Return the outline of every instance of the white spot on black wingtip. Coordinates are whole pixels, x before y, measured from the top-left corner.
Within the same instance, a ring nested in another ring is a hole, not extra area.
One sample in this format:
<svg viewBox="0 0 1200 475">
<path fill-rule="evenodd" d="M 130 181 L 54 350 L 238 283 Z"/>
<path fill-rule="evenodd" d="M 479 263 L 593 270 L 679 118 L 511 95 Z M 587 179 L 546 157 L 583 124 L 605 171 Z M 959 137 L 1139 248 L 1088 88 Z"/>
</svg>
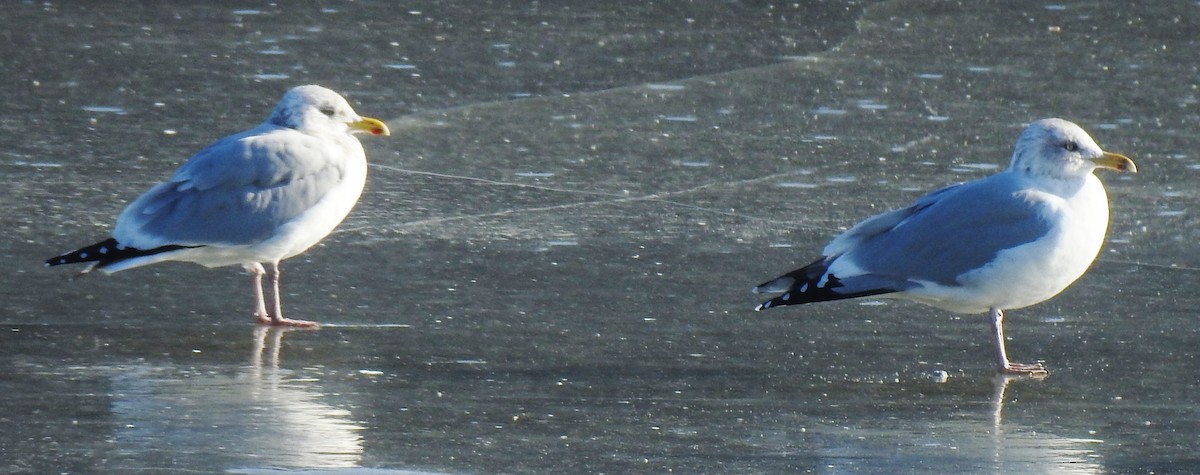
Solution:
<svg viewBox="0 0 1200 475">
<path fill-rule="evenodd" d="M 770 307 L 771 303 L 769 301 L 761 304 L 760 304 L 754 308 L 756 312 L 761 311 Z"/>
<path fill-rule="evenodd" d="M 790 300 L 790 292 L 782 295 L 780 298 L 785 301 Z"/>
<path fill-rule="evenodd" d="M 99 253 L 103 255 L 103 254 L 107 254 L 108 250 L 108 248 L 103 246 L 98 249 L 98 251 Z"/>
<path fill-rule="evenodd" d="M 83 252 L 79 254 L 79 256 L 81 259 L 85 259 L 88 257 L 88 253 L 84 252 Z"/>
</svg>

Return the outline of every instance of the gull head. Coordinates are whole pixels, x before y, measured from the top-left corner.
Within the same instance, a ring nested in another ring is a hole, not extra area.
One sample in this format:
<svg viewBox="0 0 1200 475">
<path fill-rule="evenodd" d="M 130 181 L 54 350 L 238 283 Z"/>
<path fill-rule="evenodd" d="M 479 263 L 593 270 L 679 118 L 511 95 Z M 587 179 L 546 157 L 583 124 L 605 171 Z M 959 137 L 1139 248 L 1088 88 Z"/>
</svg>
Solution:
<svg viewBox="0 0 1200 475">
<path fill-rule="evenodd" d="M 387 136 L 390 132 L 384 123 L 376 119 L 359 116 L 342 96 L 329 89 L 314 85 L 294 87 L 285 93 L 268 118 L 268 123 L 282 127 L 291 128 L 310 135 L 323 135 L 331 133 L 364 133 Z"/>
<path fill-rule="evenodd" d="M 1015 144 L 1009 170 L 1018 173 L 1035 177 L 1049 177 L 1063 179 L 1082 178 L 1097 168 L 1105 168 L 1120 171 L 1136 173 L 1137 169 L 1133 161 L 1123 155 L 1103 151 L 1084 130 L 1074 123 L 1062 119 L 1050 118 L 1036 121 L 1027 126 L 1020 135 Z"/>
</svg>

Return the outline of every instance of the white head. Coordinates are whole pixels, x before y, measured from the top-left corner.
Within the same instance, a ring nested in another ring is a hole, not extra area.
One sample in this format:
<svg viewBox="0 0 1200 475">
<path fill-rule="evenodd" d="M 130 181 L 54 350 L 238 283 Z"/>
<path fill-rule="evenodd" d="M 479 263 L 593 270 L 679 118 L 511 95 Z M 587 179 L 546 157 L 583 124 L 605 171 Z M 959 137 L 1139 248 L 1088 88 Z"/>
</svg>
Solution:
<svg viewBox="0 0 1200 475">
<path fill-rule="evenodd" d="M 359 116 L 342 96 L 324 87 L 313 85 L 294 87 L 285 93 L 266 121 L 277 126 L 290 128 L 312 135 L 319 135 L 331 133 L 369 133 L 373 135 L 391 135 L 387 126 L 378 120 Z"/>
<path fill-rule="evenodd" d="M 1084 130 L 1072 122 L 1055 118 L 1049 118 L 1034 122 L 1025 128 L 1016 141 L 1009 167 L 1010 171 L 1027 175 L 1057 178 L 1062 179 L 1082 178 L 1097 168 L 1105 168 L 1136 173 L 1136 166 L 1130 159 L 1119 154 L 1104 152 Z"/>
</svg>

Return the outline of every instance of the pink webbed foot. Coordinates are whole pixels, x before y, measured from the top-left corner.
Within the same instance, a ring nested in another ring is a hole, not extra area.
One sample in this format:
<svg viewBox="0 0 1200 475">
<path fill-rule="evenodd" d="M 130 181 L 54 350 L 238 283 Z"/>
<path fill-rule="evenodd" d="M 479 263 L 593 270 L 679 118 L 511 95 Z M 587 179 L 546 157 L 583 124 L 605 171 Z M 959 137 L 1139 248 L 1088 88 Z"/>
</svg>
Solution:
<svg viewBox="0 0 1200 475">
<path fill-rule="evenodd" d="M 1029 364 L 1019 363 L 1009 363 L 997 369 L 1002 374 L 1023 376 L 1040 377 L 1048 376 L 1049 372 L 1042 363 Z"/>
<path fill-rule="evenodd" d="M 319 328 L 319 323 L 311 321 L 287 319 L 279 316 L 283 314 L 282 310 L 278 263 L 269 263 L 265 268 L 262 264 L 256 263 L 249 264 L 245 267 L 252 277 L 252 288 L 256 305 L 255 320 L 258 324 L 276 327 L 307 328 Z M 273 314 L 268 312 L 262 282 L 263 275 L 269 278 L 273 303 Z"/>
<path fill-rule="evenodd" d="M 278 318 L 268 314 L 256 314 L 255 317 L 257 324 L 264 325 L 282 327 L 307 328 L 319 328 L 319 323 L 313 321 L 299 320 L 284 318 Z"/>
</svg>

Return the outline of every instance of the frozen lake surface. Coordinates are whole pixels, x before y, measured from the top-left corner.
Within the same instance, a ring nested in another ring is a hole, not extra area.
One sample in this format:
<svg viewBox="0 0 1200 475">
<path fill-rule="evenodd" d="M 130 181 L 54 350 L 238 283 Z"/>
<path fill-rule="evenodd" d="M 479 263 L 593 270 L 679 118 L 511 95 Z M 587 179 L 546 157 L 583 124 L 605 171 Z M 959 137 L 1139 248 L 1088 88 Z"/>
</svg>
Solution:
<svg viewBox="0 0 1200 475">
<path fill-rule="evenodd" d="M 323 1 L 322 7 L 236 1 L 189 5 L 12 3 L 5 15 L 5 149 L 0 155 L 4 314 L 0 314 L 1 473 L 352 473 L 1200 473 L 1200 369 L 1198 224 L 1192 212 L 1200 179 L 1199 5 L 1180 0 L 1120 9 L 1091 2 L 933 3 L 920 1 L 707 3 L 462 1 L 444 2 Z M 1108 243 L 1091 271 L 1056 299 L 1008 314 L 1009 352 L 1016 361 L 1045 360 L 1052 376 L 1041 381 L 994 377 L 986 319 L 893 300 L 869 299 L 755 312 L 751 286 L 810 261 L 831 237 L 868 215 L 904 205 L 927 190 L 997 172 L 1023 124 L 1052 115 L 1079 122 L 1103 147 L 1135 159 L 1140 175 L 1101 174 L 1113 201 Z M 170 264 L 71 280 L 71 270 L 42 268 L 45 257 L 106 237 L 120 208 L 210 141 L 261 122 L 286 88 L 316 82 L 343 93 L 362 115 L 389 119 L 393 138 L 364 140 L 373 167 L 362 200 L 346 222 L 321 245 L 282 265 L 289 316 L 327 323 L 318 331 L 275 330 L 252 326 L 247 278 L 238 270 Z"/>
</svg>

